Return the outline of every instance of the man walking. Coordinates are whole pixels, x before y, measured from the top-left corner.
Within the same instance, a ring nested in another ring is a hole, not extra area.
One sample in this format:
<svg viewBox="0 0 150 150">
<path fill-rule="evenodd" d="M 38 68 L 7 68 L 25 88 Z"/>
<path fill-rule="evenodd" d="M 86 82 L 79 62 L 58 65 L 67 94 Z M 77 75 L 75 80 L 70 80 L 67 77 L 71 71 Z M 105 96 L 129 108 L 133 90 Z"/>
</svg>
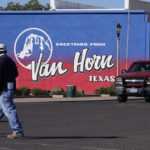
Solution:
<svg viewBox="0 0 150 150">
<path fill-rule="evenodd" d="M 24 136 L 23 131 L 23 129 L 21 124 L 19 121 L 18 116 L 16 111 L 16 107 L 13 101 L 15 89 L 16 87 L 16 78 L 18 75 L 18 71 L 16 65 L 11 58 L 6 55 L 7 52 L 6 47 L 4 44 L 0 44 L 0 120 L 4 115 L 8 118 L 9 124 L 13 131 L 13 133 L 9 135 L 7 135 L 7 138 L 12 138 L 12 139 L 16 138 L 20 138 Z"/>
</svg>

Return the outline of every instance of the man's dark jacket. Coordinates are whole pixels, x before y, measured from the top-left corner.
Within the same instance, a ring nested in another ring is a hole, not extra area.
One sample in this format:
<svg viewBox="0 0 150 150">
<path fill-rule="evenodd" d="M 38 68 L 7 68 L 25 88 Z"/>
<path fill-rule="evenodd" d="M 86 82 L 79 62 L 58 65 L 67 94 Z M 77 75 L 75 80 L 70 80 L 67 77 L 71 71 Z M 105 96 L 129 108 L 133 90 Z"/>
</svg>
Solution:
<svg viewBox="0 0 150 150">
<path fill-rule="evenodd" d="M 18 71 L 16 65 L 12 59 L 5 54 L 0 54 L 0 91 L 7 89 L 7 83 L 10 82 L 14 82 L 14 84 L 16 84 L 16 80 L 15 80 L 18 75 Z"/>
</svg>

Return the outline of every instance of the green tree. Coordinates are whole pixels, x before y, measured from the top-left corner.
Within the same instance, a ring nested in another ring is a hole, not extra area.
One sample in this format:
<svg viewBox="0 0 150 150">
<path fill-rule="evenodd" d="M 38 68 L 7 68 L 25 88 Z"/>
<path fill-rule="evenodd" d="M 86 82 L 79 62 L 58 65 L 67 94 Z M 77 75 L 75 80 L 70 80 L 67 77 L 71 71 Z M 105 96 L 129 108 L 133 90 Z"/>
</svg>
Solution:
<svg viewBox="0 0 150 150">
<path fill-rule="evenodd" d="M 44 6 L 40 4 L 38 0 L 31 0 L 26 4 L 24 5 L 23 9 L 26 10 L 43 10 L 44 8 Z"/>
<path fill-rule="evenodd" d="M 3 10 L 3 7 L 0 7 L 0 10 Z"/>
<path fill-rule="evenodd" d="M 19 3 L 9 2 L 6 7 L 2 8 L 4 7 L 0 7 L 0 10 L 7 10 L 5 11 L 10 10 L 14 10 L 12 11 L 17 10 L 49 10 L 50 8 L 50 6 L 47 2 L 46 6 L 45 6 L 41 4 L 40 4 L 38 0 L 30 0 L 29 2 L 24 5 L 20 5 Z"/>
<path fill-rule="evenodd" d="M 50 10 L 51 8 L 49 3 L 47 3 L 45 7 L 44 5 L 44 10 Z"/>
<path fill-rule="evenodd" d="M 9 2 L 5 8 L 2 10 L 22 10 L 22 5 L 21 5 L 18 3 Z"/>
</svg>

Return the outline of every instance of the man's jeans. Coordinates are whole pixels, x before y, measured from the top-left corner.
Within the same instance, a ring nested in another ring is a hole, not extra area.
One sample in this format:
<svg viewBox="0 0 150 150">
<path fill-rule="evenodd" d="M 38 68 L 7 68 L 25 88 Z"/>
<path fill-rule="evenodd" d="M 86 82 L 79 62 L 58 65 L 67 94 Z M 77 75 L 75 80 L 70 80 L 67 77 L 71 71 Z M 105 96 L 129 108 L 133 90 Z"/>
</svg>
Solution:
<svg viewBox="0 0 150 150">
<path fill-rule="evenodd" d="M 18 116 L 16 111 L 16 107 L 13 101 L 14 95 L 14 90 L 4 90 L 0 96 L 0 119 L 3 115 L 3 114 L 8 118 L 9 124 L 13 131 L 13 134 L 22 133 L 23 133 L 23 129 L 20 122 L 19 123 Z"/>
</svg>

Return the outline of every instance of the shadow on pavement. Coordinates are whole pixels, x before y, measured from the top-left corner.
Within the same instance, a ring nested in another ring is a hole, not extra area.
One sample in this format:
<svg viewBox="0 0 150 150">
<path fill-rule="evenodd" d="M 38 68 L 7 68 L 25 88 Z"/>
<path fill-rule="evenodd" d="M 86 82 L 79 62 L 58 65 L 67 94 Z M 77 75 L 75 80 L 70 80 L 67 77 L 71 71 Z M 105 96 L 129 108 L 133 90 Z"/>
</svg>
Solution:
<svg viewBox="0 0 150 150">
<path fill-rule="evenodd" d="M 8 124 L 8 121 L 0 121 L 0 123 L 6 123 L 7 122 Z"/>
<path fill-rule="evenodd" d="M 36 136 L 26 136 L 22 138 L 27 139 L 116 139 L 121 138 L 123 137 L 111 136 L 97 136 L 99 137 L 95 136 L 64 136 L 60 137 L 62 136 L 58 137 L 52 136 L 48 137 L 50 136 L 44 136 L 46 137 L 42 136 L 44 137 Z"/>
</svg>

